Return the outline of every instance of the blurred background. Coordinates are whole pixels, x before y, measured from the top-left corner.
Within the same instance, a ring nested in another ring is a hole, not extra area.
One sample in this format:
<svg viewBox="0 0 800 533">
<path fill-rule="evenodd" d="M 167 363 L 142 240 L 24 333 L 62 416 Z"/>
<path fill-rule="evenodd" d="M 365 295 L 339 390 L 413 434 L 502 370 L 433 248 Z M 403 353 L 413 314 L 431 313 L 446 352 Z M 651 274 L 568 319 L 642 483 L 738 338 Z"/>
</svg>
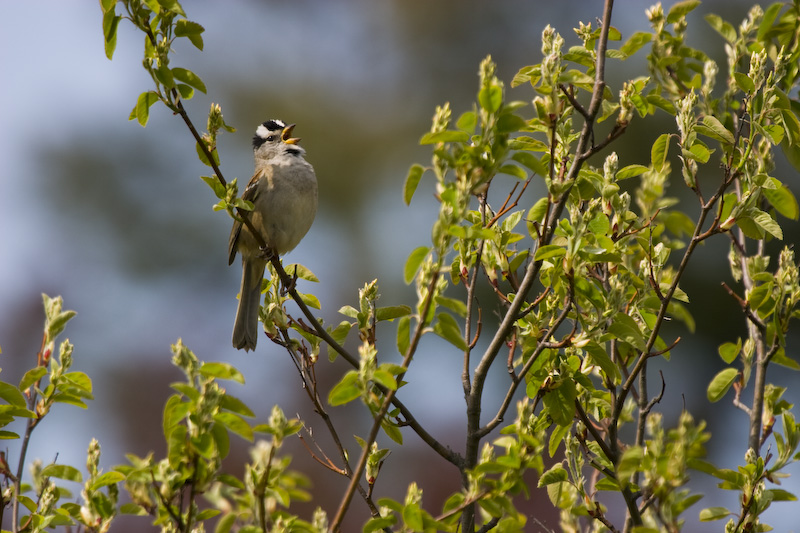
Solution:
<svg viewBox="0 0 800 533">
<path fill-rule="evenodd" d="M 105 470 L 125 461 L 124 453 L 164 455 L 160 409 L 181 374 L 170 363 L 170 344 L 181 338 L 203 361 L 228 361 L 245 373 L 247 386 L 230 385 L 228 391 L 244 400 L 263 422 L 276 402 L 291 416 L 302 416 L 331 456 L 322 421 L 314 415 L 287 354 L 262 337 L 255 355 L 236 351 L 229 345 L 241 267 L 226 265 L 230 219 L 210 209 L 217 200 L 198 176 L 211 172 L 197 161 L 193 140 L 181 120 L 157 103 L 146 129 L 127 119 L 139 93 L 151 89 L 151 80 L 141 66 L 142 36 L 123 20 L 113 62 L 104 57 L 100 8 L 95 2 L 5 3 L 0 25 L 0 101 L 4 102 L 0 140 L 6 163 L 0 167 L 0 335 L 2 380 L 14 383 L 35 363 L 43 319 L 41 293 L 64 296 L 65 307 L 79 312 L 64 334 L 75 344 L 75 366 L 93 378 L 95 399 L 87 412 L 60 404 L 34 433 L 28 457 L 82 466 L 90 439 L 100 439 Z M 550 23 L 572 45 L 579 43 L 571 28 L 602 16 L 600 0 L 532 1 L 351 2 L 226 2 L 185 2 L 189 18 L 205 26 L 205 53 L 181 41 L 170 65 L 192 69 L 210 90 L 185 103 L 197 127 L 204 128 L 209 104 L 216 101 L 237 133 L 220 136 L 221 168 L 227 178 L 247 182 L 252 172 L 251 138 L 256 125 L 271 117 L 293 122 L 320 180 L 320 209 L 309 235 L 284 261 L 306 264 L 322 282 L 299 287 L 320 297 L 325 323 L 338 323 L 340 306 L 357 304 L 357 289 L 377 277 L 384 305 L 413 304 L 415 291 L 402 283 L 402 267 L 411 249 L 428 243 L 436 208 L 430 179 L 424 178 L 410 208 L 402 202 L 402 184 L 411 163 L 429 163 L 430 148 L 417 146 L 437 105 L 450 101 L 456 117 L 476 99 L 478 62 L 491 53 L 510 99 L 529 101 L 534 95 L 528 87 L 509 88 L 517 69 L 540 61 L 540 33 Z M 663 367 L 667 387 L 661 407 L 670 426 L 684 405 L 708 424 L 713 437 L 707 446 L 717 466 L 732 467 L 742 462 L 747 440 L 747 416 L 730 406 L 730 395 L 712 410 L 704 393 L 709 380 L 723 366 L 715 351 L 719 343 L 745 335 L 743 317 L 718 283 L 729 280 L 725 239 L 709 241 L 695 258 L 683 287 L 690 295 L 698 333 L 690 336 L 681 324 L 671 326 L 664 338 L 683 337 L 670 365 L 651 365 L 652 382 Z M 461 452 L 465 417 L 460 381 L 460 360 L 438 339 L 426 339 L 410 372 L 402 399 L 437 438 Z M 437 515 L 445 496 L 459 487 L 458 473 L 406 431 L 406 445 L 389 456 L 375 494 L 402 499 L 409 481 L 419 480 L 427 509 Z M 690 15 L 690 44 L 708 51 L 724 66 L 722 41 L 701 18 L 711 11 L 739 26 L 750 1 L 710 0 Z M 312 479 L 315 501 L 332 515 L 347 482 L 313 462 L 297 440 L 292 440 L 285 449 Z M 615 146 L 623 165 L 647 162 L 656 127 L 641 128 L 636 122 Z M 648 27 L 645 12 L 650 2 L 619 1 L 612 20 L 625 38 Z M 558 520 L 543 491 L 536 491 L 520 505 L 529 514 L 529 531 L 557 530 Z M 366 435 L 370 423 L 362 408 L 355 406 L 331 410 L 352 456 L 356 447 L 352 434 Z M 717 504 L 736 508 L 736 495 L 719 493 L 713 479 L 695 472 L 691 487 L 712 494 L 688 511 L 689 530 L 696 530 L 699 509 Z M 616 92 L 626 77 L 642 74 L 645 50 L 627 62 L 609 62 L 608 79 Z M 775 504 L 765 520 L 781 532 L 798 526 L 786 504 Z M 485 413 L 493 413 L 506 384 L 501 371 L 492 377 L 486 397 Z M 226 468 L 239 476 L 249 444 L 233 436 L 234 455 Z M 328 386 L 347 368 L 340 362 L 320 364 L 317 373 Z M 112 531 L 145 531 L 146 518 L 118 520 Z M 383 327 L 383 361 L 393 358 L 394 332 Z M 357 499 L 348 526 L 355 531 L 368 514 Z M 784 386 L 797 380 L 797 375 L 774 368 L 771 378 Z M 796 173 L 784 164 L 776 175 L 796 190 Z M 797 225 L 782 220 L 787 242 L 798 241 Z M 14 466 L 20 442 L 11 440 L 3 448 Z M 783 488 L 800 493 L 797 480 L 791 477 Z M 514 180 L 505 176 L 498 189 L 508 191 Z M 664 128 L 675 128 L 672 119 L 661 113 Z M 313 507 L 297 507 L 309 517 Z M 529 200 L 542 192 L 532 186 Z"/>
</svg>

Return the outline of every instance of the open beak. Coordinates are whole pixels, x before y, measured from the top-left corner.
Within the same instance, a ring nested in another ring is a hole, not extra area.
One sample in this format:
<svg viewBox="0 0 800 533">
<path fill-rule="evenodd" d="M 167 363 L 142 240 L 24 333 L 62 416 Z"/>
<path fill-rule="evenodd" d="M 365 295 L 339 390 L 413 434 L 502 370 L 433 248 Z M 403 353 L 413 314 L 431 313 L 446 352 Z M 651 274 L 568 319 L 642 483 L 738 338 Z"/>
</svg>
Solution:
<svg viewBox="0 0 800 533">
<path fill-rule="evenodd" d="M 291 134 L 296 124 L 290 124 L 284 128 L 281 135 L 281 139 L 284 143 L 289 144 L 295 144 L 297 143 L 302 139 L 298 138 L 291 138 Z"/>
</svg>

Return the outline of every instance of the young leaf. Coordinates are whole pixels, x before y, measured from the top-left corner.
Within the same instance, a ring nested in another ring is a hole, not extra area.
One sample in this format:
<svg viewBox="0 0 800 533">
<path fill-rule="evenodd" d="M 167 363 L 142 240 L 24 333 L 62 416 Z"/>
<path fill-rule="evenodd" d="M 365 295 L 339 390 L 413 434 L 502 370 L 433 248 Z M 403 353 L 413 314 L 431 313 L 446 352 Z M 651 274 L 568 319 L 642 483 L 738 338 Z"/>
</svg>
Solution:
<svg viewBox="0 0 800 533">
<path fill-rule="evenodd" d="M 25 398 L 18 388 L 8 383 L 0 382 L 0 398 L 6 401 L 10 405 L 24 408 L 26 406 L 26 402 Z"/>
<path fill-rule="evenodd" d="M 550 244 L 539 247 L 535 253 L 534 260 L 538 261 L 562 256 L 566 254 L 566 249 L 561 246 L 553 244 Z"/>
<path fill-rule="evenodd" d="M 469 141 L 469 136 L 466 132 L 453 130 L 445 130 L 447 131 L 433 132 L 426 133 L 419 141 L 421 145 L 451 142 L 465 142 Z"/>
<path fill-rule="evenodd" d="M 254 437 L 252 428 L 250 426 L 243 418 L 231 412 L 219 412 L 214 415 L 214 420 L 222 425 L 230 431 L 252 442 Z"/>
<path fill-rule="evenodd" d="M 702 125 L 706 127 L 704 128 L 698 125 L 698 132 L 716 139 L 728 144 L 734 144 L 734 139 L 733 134 L 727 129 L 724 126 L 717 118 L 712 115 L 706 115 L 702 121 Z"/>
<path fill-rule="evenodd" d="M 117 30 L 121 17 L 116 15 L 113 9 L 113 3 L 112 6 L 109 10 L 104 11 L 103 22 L 103 28 L 105 44 L 105 53 L 108 59 L 112 59 L 116 47 L 117 39 Z"/>
<path fill-rule="evenodd" d="M 215 175 L 210 177 L 208 176 L 201 176 L 201 178 L 213 191 L 216 197 L 222 199 L 226 199 L 226 189 L 219 180 L 218 176 Z"/>
<path fill-rule="evenodd" d="M 718 347 L 718 351 L 719 355 L 725 363 L 730 364 L 734 361 L 739 354 L 742 347 L 740 338 L 736 344 L 729 342 L 724 343 Z"/>
<path fill-rule="evenodd" d="M 402 355 L 407 354 L 410 344 L 410 316 L 404 316 L 398 321 L 397 338 L 397 344 L 398 352 Z"/>
<path fill-rule="evenodd" d="M 47 367 L 38 366 L 27 371 L 24 375 L 20 382 L 19 386 L 19 390 L 23 391 L 27 389 L 32 385 L 38 381 L 48 373 Z"/>
<path fill-rule="evenodd" d="M 502 103 L 502 88 L 497 85 L 491 85 L 482 88 L 479 93 L 478 98 L 480 104 L 482 108 L 491 113 L 495 113 L 500 107 Z"/>
<path fill-rule="evenodd" d="M 786 186 L 781 184 L 778 188 L 772 189 L 762 189 L 764 195 L 777 212 L 789 219 L 797 221 L 800 216 L 800 209 L 797 200 L 791 190 Z"/>
<path fill-rule="evenodd" d="M 715 30 L 729 43 L 735 42 L 737 38 L 737 33 L 735 28 L 730 23 L 723 21 L 720 16 L 713 14 L 709 14 L 704 17 L 708 24 Z"/>
<path fill-rule="evenodd" d="M 696 8 L 701 3 L 700 0 L 684 0 L 673 5 L 670 9 L 667 16 L 667 24 L 674 24 L 683 18 L 687 14 Z"/>
<path fill-rule="evenodd" d="M 203 39 L 201 34 L 204 32 L 204 28 L 200 24 L 184 19 L 179 19 L 175 25 L 175 35 L 178 37 L 186 37 L 191 41 L 194 46 L 200 50 L 203 50 Z"/>
<path fill-rule="evenodd" d="M 463 337 L 462 333 L 458 324 L 454 318 L 449 313 L 440 313 L 436 322 L 433 327 L 433 331 L 438 335 L 449 342 L 462 351 L 466 351 L 468 348 L 467 344 Z"/>
<path fill-rule="evenodd" d="M 632 317 L 622 312 L 618 312 L 607 330 L 617 338 L 632 345 L 639 350 L 644 350 L 646 347 L 645 340 L 638 325 Z"/>
<path fill-rule="evenodd" d="M 82 476 L 79 470 L 69 465 L 55 464 L 49 464 L 42 469 L 41 475 L 44 476 L 67 480 L 67 481 L 82 482 Z"/>
<path fill-rule="evenodd" d="M 568 479 L 568 473 L 560 462 L 555 464 L 548 470 L 542 474 L 538 481 L 537 487 L 542 487 L 550 484 L 569 480 Z"/>
<path fill-rule="evenodd" d="M 723 519 L 732 514 L 734 514 L 726 508 L 722 507 L 710 507 L 702 510 L 699 515 L 699 521 L 713 521 Z"/>
<path fill-rule="evenodd" d="M 332 406 L 336 406 L 344 404 L 356 399 L 361 395 L 361 391 L 358 382 L 359 377 L 357 371 L 350 370 L 340 382 L 336 384 L 330 392 L 328 398 L 328 403 Z"/>
<path fill-rule="evenodd" d="M 380 307 L 376 309 L 376 321 L 389 321 L 411 314 L 411 307 L 404 305 L 394 306 Z"/>
<path fill-rule="evenodd" d="M 652 40 L 652 34 L 644 32 L 636 32 L 620 47 L 620 51 L 629 57 L 635 53 L 646 44 Z"/>
<path fill-rule="evenodd" d="M 659 171 L 663 169 L 666 161 L 669 145 L 669 134 L 665 133 L 660 135 L 653 144 L 651 150 L 651 163 L 654 169 Z"/>
<path fill-rule="evenodd" d="M 629 165 L 619 170 L 616 175 L 617 180 L 622 180 L 638 176 L 648 171 L 648 167 L 642 165 L 636 164 L 632 164 L 634 165 Z"/>
<path fill-rule="evenodd" d="M 200 373 L 206 376 L 222 379 L 226 379 L 235 381 L 241 384 L 245 382 L 243 374 L 233 366 L 227 363 L 215 362 L 205 363 L 200 367 Z"/>
<path fill-rule="evenodd" d="M 403 198 L 406 205 L 410 205 L 410 202 L 417 188 L 421 178 L 425 170 L 423 166 L 418 164 L 415 164 L 411 166 L 404 185 Z"/>
<path fill-rule="evenodd" d="M 712 380 L 709 385 L 707 391 L 707 398 L 713 403 L 719 401 L 726 393 L 736 379 L 738 378 L 739 372 L 736 368 L 726 368 L 718 373 Z"/>
<path fill-rule="evenodd" d="M 159 100 L 158 94 L 153 91 L 148 91 L 140 94 L 138 98 L 137 103 L 128 119 L 132 120 L 135 118 L 141 126 L 145 127 L 149 119 L 149 108 Z"/>
<path fill-rule="evenodd" d="M 423 246 L 416 249 L 410 254 L 405 264 L 404 271 L 404 280 L 406 284 L 410 284 L 416 275 L 422 263 L 426 257 L 430 249 Z"/>
<path fill-rule="evenodd" d="M 172 73 L 174 78 L 191 86 L 205 94 L 206 93 L 206 89 L 205 85 L 199 77 L 191 71 L 180 67 L 172 68 Z"/>
</svg>

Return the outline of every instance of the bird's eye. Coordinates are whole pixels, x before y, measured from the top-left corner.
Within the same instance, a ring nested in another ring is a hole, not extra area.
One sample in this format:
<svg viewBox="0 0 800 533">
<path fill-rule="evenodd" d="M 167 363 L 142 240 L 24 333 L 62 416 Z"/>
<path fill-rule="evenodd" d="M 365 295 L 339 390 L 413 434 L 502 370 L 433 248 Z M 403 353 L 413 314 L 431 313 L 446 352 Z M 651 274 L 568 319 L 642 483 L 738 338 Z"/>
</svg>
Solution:
<svg viewBox="0 0 800 533">
<path fill-rule="evenodd" d="M 275 140 L 275 136 L 273 135 L 271 135 L 266 138 L 267 141 L 271 142 Z"/>
</svg>

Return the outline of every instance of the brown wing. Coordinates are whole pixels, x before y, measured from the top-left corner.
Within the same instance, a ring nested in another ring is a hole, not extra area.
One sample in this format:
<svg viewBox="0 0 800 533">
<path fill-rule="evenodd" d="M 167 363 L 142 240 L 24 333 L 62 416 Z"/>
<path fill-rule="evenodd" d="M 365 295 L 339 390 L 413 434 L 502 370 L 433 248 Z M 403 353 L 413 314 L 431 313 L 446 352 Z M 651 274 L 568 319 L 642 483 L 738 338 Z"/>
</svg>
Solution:
<svg viewBox="0 0 800 533">
<path fill-rule="evenodd" d="M 236 256 L 238 239 L 242 229 L 243 223 L 239 220 L 235 220 L 231 232 L 229 239 L 228 253 L 229 255 L 229 265 L 232 264 Z M 258 183 L 263 175 L 263 171 L 259 169 L 253 176 L 249 182 L 242 195 L 241 198 L 250 202 L 254 202 L 258 194 Z"/>
</svg>

